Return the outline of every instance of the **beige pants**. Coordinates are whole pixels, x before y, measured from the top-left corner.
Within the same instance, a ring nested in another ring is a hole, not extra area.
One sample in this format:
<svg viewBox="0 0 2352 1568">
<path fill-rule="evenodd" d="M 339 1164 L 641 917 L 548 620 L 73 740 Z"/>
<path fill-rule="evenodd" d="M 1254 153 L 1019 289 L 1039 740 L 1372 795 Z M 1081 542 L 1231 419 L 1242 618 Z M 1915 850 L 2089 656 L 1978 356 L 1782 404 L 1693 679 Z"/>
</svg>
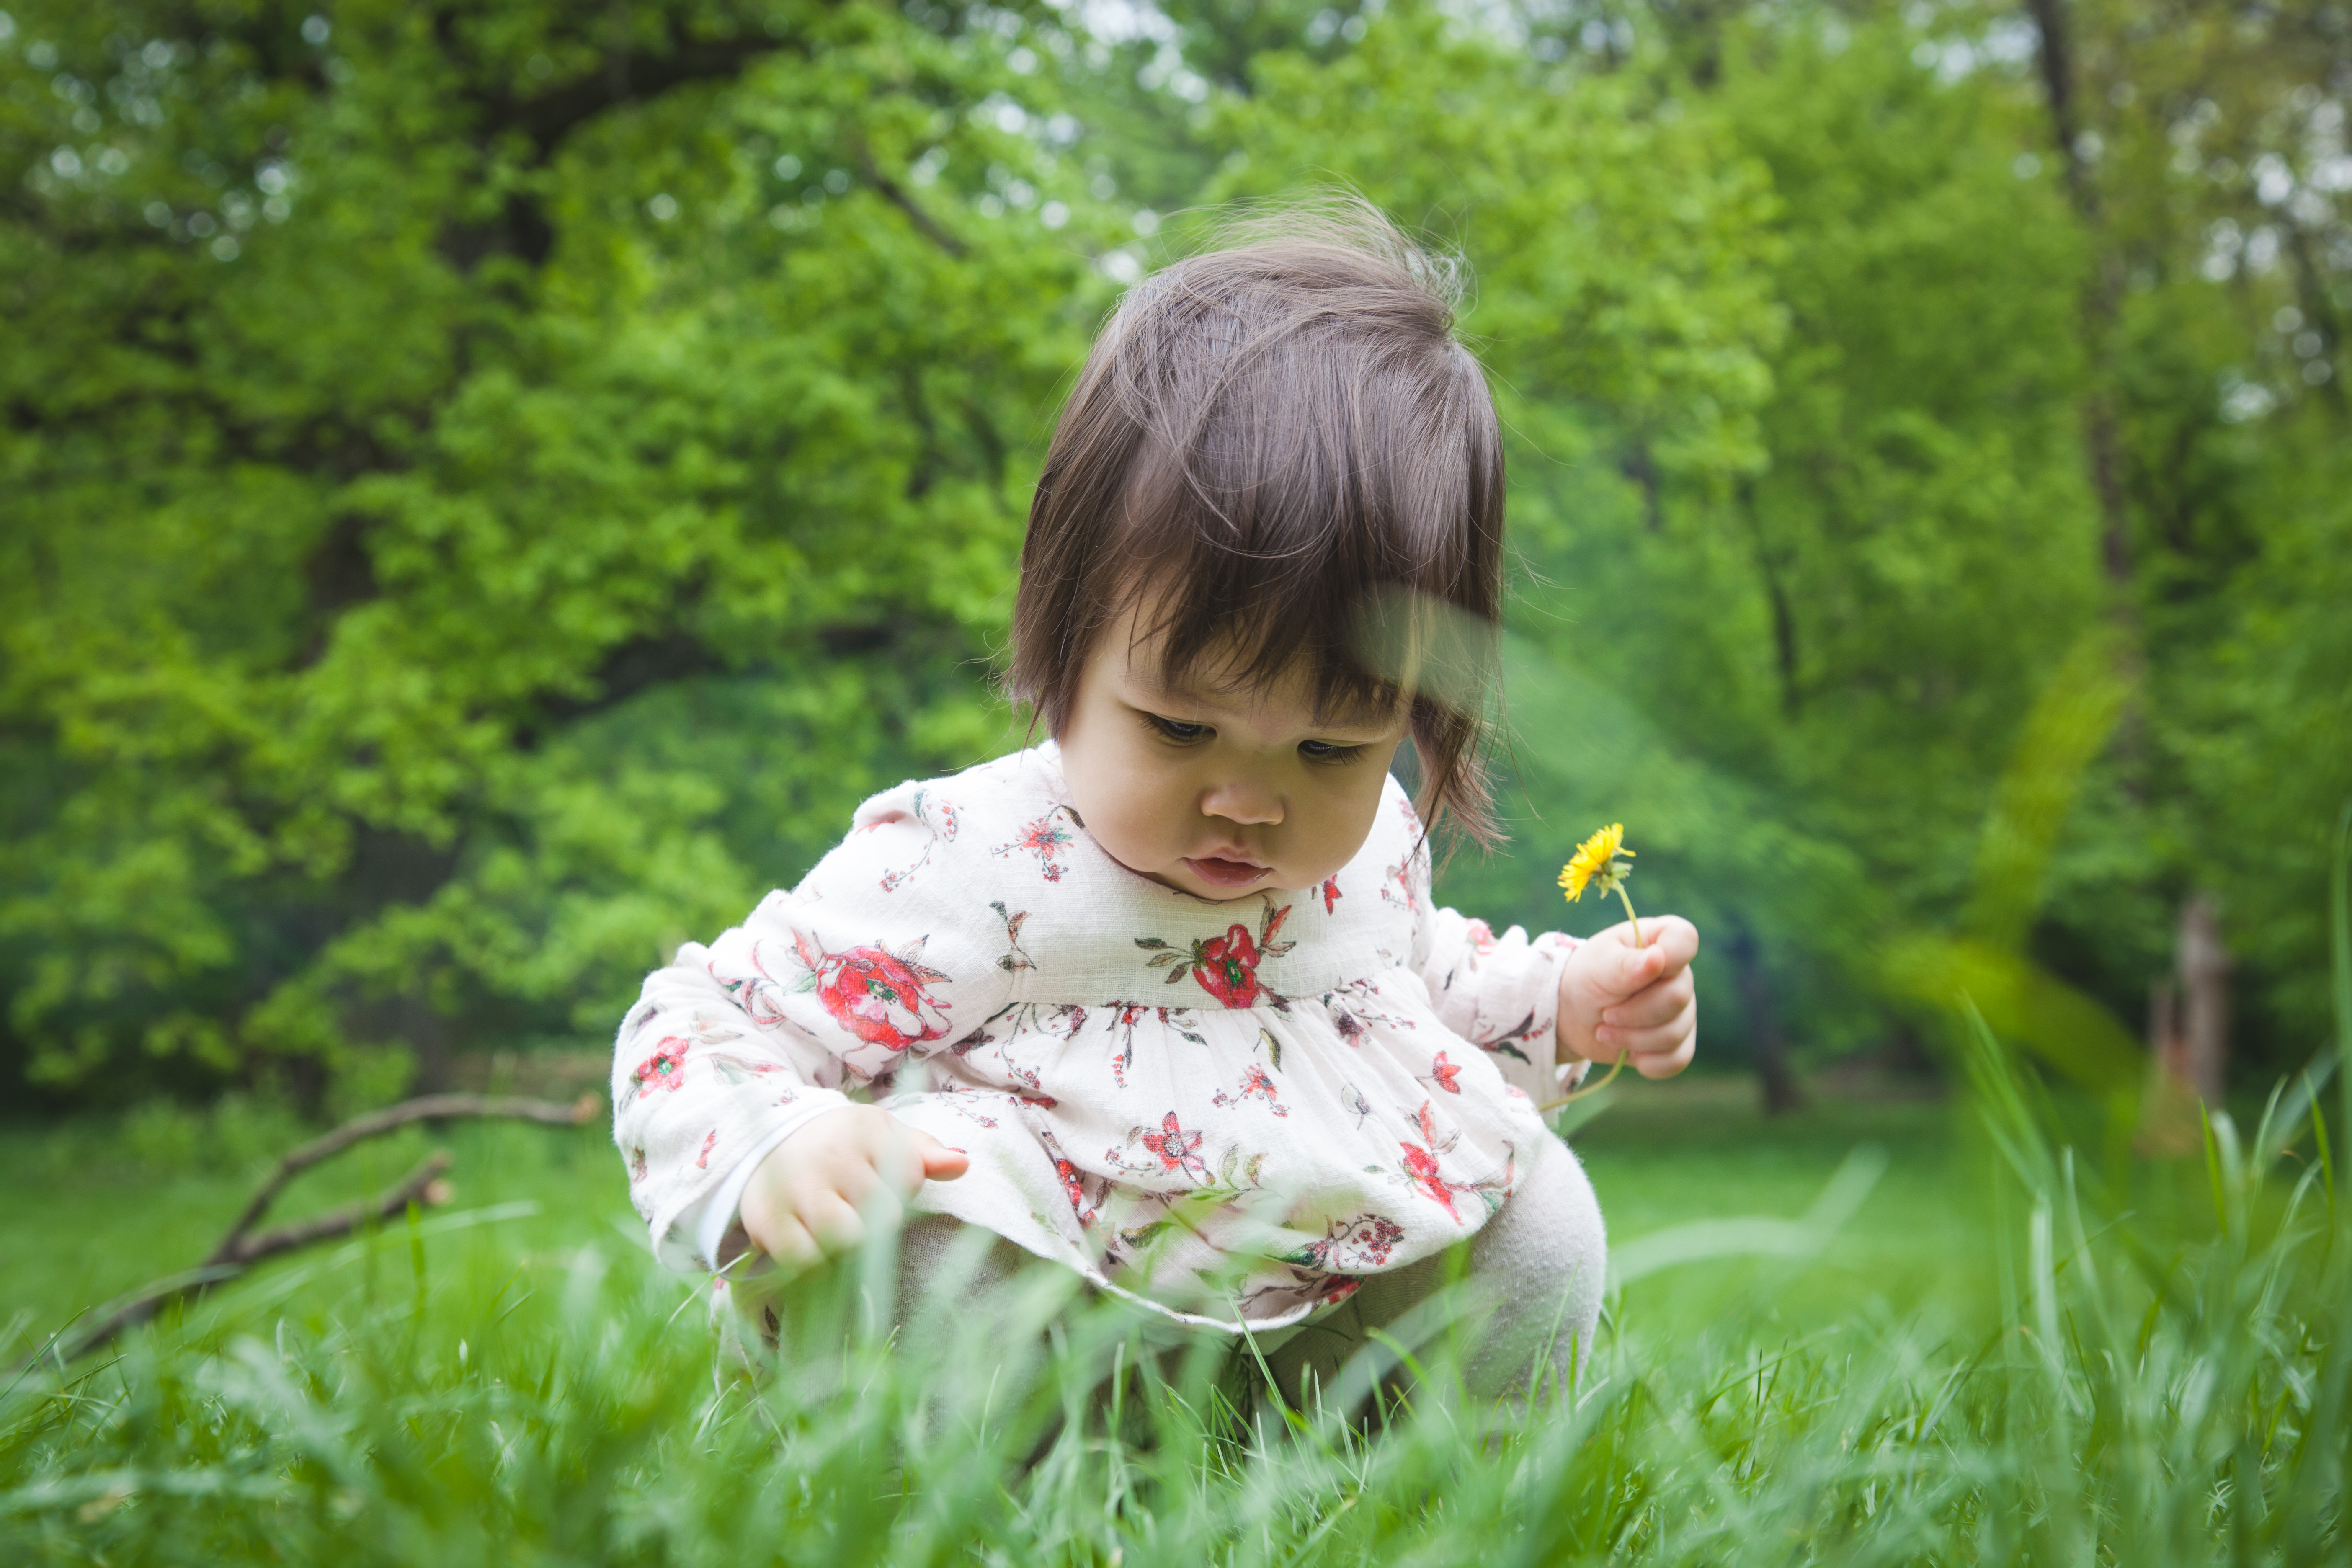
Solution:
<svg viewBox="0 0 2352 1568">
<path fill-rule="evenodd" d="M 1600 1207 L 1578 1160 L 1563 1144 L 1549 1141 L 1522 1173 L 1512 1195 L 1480 1230 L 1448 1250 L 1368 1278 L 1349 1300 L 1302 1324 L 1256 1336 L 1255 1346 L 1234 1344 L 1237 1358 L 1263 1358 L 1285 1400 L 1297 1405 L 1320 1394 L 1348 1408 L 1359 1407 L 1377 1387 L 1401 1385 L 1399 1349 L 1419 1355 L 1451 1338 L 1471 1393 L 1480 1397 L 1542 1393 L 1568 1384 L 1592 1342 L 1604 1280 L 1606 1244 Z M 925 1215 L 908 1223 L 900 1240 L 897 1321 L 911 1328 L 936 1312 L 967 1320 L 1004 1294 L 1035 1258 L 1001 1237 L 984 1247 L 955 1218 Z M 1161 1349 L 1174 1349 L 1190 1331 L 1160 1319 Z"/>
</svg>

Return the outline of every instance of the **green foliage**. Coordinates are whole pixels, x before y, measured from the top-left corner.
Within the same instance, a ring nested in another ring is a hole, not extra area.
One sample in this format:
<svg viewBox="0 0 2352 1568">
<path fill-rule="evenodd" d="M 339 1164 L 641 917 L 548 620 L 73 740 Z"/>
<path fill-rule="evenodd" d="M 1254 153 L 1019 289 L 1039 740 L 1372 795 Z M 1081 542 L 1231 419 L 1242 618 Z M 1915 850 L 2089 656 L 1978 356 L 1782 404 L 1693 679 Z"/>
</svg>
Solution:
<svg viewBox="0 0 2352 1568">
<path fill-rule="evenodd" d="M 721 925 L 816 855 L 863 792 L 992 751 L 1003 724 L 959 667 L 984 658 L 1004 616 L 1035 433 L 1102 300 L 1071 237 L 1041 224 L 1039 202 L 1066 184 L 1040 142 L 1004 132 L 1021 89 L 1001 37 L 867 7 L 600 13 L 512 5 L 435 30 L 409 6 L 341 7 L 315 47 L 289 13 L 34 12 L 16 20 L 5 156 L 18 173 L 0 265 L 11 320 L 42 323 L 7 356 L 0 580 L 10 813 L 0 928 L 15 956 L 10 1021 L 38 1079 L 65 1082 L 140 1055 L 228 1069 L 275 1058 L 345 1062 L 355 1040 L 391 1037 L 429 1055 L 501 1038 L 598 1031 L 668 946 Z M 76 129 L 82 95 L 107 107 L 102 133 Z M 34 75 L 33 40 L 57 58 L 57 92 Z M 1053 216 L 1095 207 L 1074 189 Z"/>
<path fill-rule="evenodd" d="M 2024 1038 L 2133 1034 L 2184 893 L 2218 890 L 2239 968 L 2242 1053 L 2284 1064 L 2325 1027 L 2317 868 L 2352 773 L 2345 400 L 2335 365 L 2347 310 L 2342 33 L 2296 10 L 2225 24 L 2109 0 L 2035 7 L 2068 33 L 2063 101 L 2036 27 L 2005 6 L 1697 8 L 1595 0 L 1488 12 L 1190 0 L 1096 20 L 1045 6 L 683 3 L 599 10 L 505 0 L 457 8 L 16 4 L 0 41 L 0 918 L 1 1057 L 47 1090 L 128 1100 L 236 1082 L 310 1103 L 487 1045 L 601 1034 L 642 970 L 798 875 L 866 790 L 1013 743 L 981 676 L 1001 646 L 1027 482 L 1059 391 L 1117 282 L 1205 232 L 1179 210 L 1349 184 L 1466 256 L 1478 281 L 1466 325 L 1493 366 L 1512 442 L 1517 585 L 1506 784 L 1521 854 L 1449 868 L 1447 897 L 1492 916 L 1557 924 L 1548 870 L 1596 820 L 1629 821 L 1651 907 L 1689 911 L 1739 960 L 1740 1007 L 1710 1006 L 1718 1043 L 1769 1011 L 1824 1056 L 1907 1028 L 1967 964 L 1889 965 L 1892 938 L 1967 939 L 2000 971 Z M 2043 766 L 2038 721 L 2090 647 L 2107 649 L 2114 726 L 2085 757 Z"/>
</svg>

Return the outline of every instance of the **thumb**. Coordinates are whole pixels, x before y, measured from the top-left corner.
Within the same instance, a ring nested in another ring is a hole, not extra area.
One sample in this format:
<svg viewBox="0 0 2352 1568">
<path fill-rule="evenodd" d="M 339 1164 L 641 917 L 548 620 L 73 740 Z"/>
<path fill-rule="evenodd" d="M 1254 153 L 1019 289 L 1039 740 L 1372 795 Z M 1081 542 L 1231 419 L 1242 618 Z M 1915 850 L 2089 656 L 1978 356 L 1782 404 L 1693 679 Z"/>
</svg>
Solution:
<svg viewBox="0 0 2352 1568">
<path fill-rule="evenodd" d="M 927 1180 L 952 1180 L 966 1173 L 970 1163 L 968 1153 L 946 1145 L 928 1133 L 918 1131 L 914 1133 L 913 1149 L 920 1160 L 922 1177 Z"/>
</svg>

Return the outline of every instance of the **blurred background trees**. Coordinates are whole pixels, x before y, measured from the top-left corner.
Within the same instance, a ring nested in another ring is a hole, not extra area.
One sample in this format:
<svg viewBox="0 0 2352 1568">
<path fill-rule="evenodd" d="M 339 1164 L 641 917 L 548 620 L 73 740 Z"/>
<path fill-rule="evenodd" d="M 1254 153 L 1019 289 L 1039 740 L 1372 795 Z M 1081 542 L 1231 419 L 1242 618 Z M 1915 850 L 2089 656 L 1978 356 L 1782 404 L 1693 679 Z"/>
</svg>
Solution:
<svg viewBox="0 0 2352 1568">
<path fill-rule="evenodd" d="M 0 31 L 0 1069 L 50 1102 L 256 1085 L 313 1103 L 441 1081 L 467 1052 L 597 1039 L 650 966 L 800 875 L 870 789 L 1019 744 L 1021 726 L 990 698 L 1030 479 L 1066 379 L 1118 287 L 1187 242 L 1202 208 L 1344 182 L 1469 258 L 1480 286 L 1467 321 L 1512 428 L 1518 581 L 1507 659 L 1512 852 L 1451 863 L 1446 896 L 1492 917 L 1559 923 L 1549 871 L 1598 817 L 1630 824 L 1649 908 L 1683 908 L 1710 930 L 1710 1050 L 1773 1069 L 1919 1038 L 1938 986 L 2007 996 L 2008 1027 L 2087 1084 L 2114 1080 L 2190 899 L 2210 894 L 2231 954 L 2241 1068 L 2298 1061 L 2320 1037 L 2322 855 L 2352 776 L 2352 456 L 2337 356 L 2352 289 L 2352 5 L 2027 0 L 2023 5 L 1312 5 L 1287 0 L 1011 7 L 856 4 L 7 4 Z"/>
</svg>

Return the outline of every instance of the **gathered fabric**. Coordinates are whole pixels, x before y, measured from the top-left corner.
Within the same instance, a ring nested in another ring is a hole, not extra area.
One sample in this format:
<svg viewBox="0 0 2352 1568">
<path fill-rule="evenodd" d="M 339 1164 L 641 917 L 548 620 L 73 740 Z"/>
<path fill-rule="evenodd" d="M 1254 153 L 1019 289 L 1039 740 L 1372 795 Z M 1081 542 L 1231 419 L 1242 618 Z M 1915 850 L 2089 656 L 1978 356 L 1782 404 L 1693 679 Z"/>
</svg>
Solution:
<svg viewBox="0 0 2352 1568">
<path fill-rule="evenodd" d="M 1369 1279 L 1428 1258 L 1478 1231 L 1554 1141 L 1536 1108 L 1572 1076 L 1554 1059 L 1559 973 L 1574 938 L 1506 932 L 1433 905 L 1426 836 L 1402 787 L 1388 780 L 1373 829 L 1355 858 L 1318 887 L 1212 902 L 1160 885 L 1118 864 L 1094 842 L 1070 802 L 1051 742 L 938 780 L 908 783 L 864 803 L 846 838 L 793 890 L 777 892 L 708 946 L 689 942 L 649 978 L 618 1034 L 614 1071 L 616 1140 L 629 1166 L 631 1196 L 665 1259 L 687 1268 L 699 1261 L 677 1226 L 745 1156 L 852 1098 L 867 1099 L 971 1158 L 961 1178 L 924 1184 L 909 1207 L 969 1222 L 1182 1321 L 1234 1331 L 1292 1325 L 1349 1299 Z"/>
</svg>

